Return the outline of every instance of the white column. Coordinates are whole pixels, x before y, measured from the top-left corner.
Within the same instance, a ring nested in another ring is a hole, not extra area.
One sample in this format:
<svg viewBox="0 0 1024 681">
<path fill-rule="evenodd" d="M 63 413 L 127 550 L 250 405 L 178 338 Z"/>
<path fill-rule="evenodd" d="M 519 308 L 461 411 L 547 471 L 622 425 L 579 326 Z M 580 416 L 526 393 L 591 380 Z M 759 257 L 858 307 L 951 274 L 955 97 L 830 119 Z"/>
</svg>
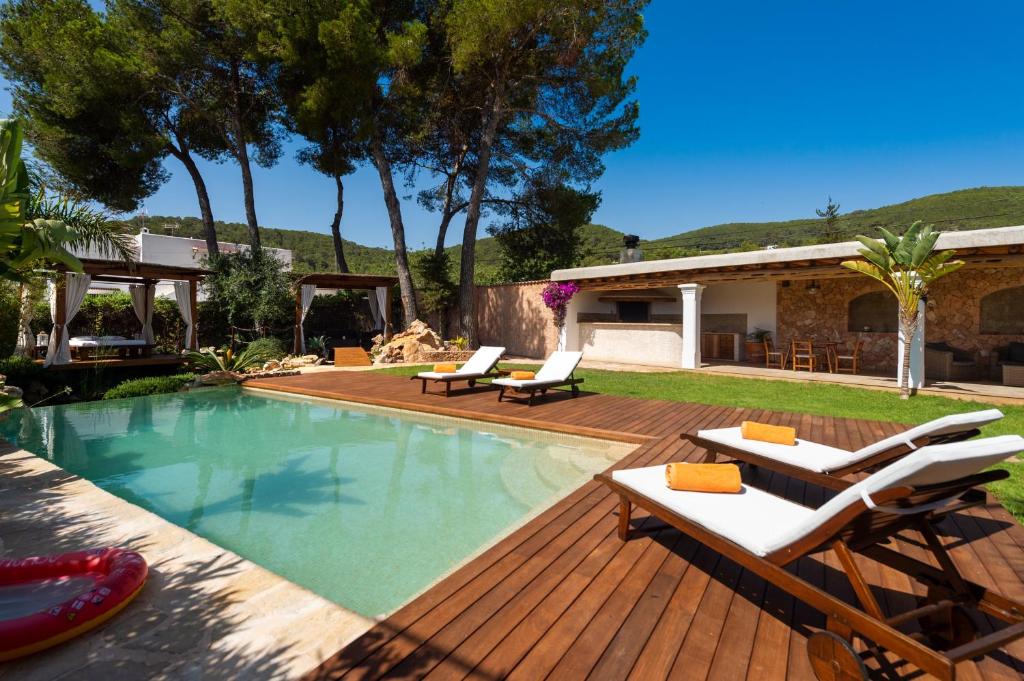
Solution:
<svg viewBox="0 0 1024 681">
<path fill-rule="evenodd" d="M 704 286 L 699 284 L 689 283 L 677 285 L 681 292 L 682 302 L 682 350 L 681 367 L 685 369 L 699 369 L 701 365 L 701 297 Z"/>
<path fill-rule="evenodd" d="M 577 318 L 581 305 L 581 299 L 584 294 L 583 292 L 577 292 L 570 300 L 567 306 L 565 322 L 559 331 L 558 344 L 558 350 L 563 351 L 579 351 L 579 332 Z"/>
<path fill-rule="evenodd" d="M 919 322 L 911 343 L 909 381 L 909 386 L 912 391 L 923 387 L 925 378 L 924 373 L 924 348 L 926 303 L 923 299 L 919 304 L 918 313 Z M 898 336 L 897 384 L 902 385 L 904 350 L 904 336 L 901 329 Z"/>
</svg>

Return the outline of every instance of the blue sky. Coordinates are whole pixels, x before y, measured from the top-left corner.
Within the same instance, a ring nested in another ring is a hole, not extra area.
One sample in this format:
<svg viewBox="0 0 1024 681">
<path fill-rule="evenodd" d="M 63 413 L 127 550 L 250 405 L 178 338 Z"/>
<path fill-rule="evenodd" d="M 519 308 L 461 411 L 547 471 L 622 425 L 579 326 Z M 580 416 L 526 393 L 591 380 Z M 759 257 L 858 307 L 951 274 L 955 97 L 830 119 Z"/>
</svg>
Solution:
<svg viewBox="0 0 1024 681">
<path fill-rule="evenodd" d="M 1024 4 L 1012 2 L 887 1 L 685 2 L 654 0 L 645 15 L 650 36 L 630 67 L 640 78 L 641 138 L 633 147 L 606 157 L 607 172 L 597 186 L 604 196 L 594 221 L 651 239 L 718 222 L 809 217 L 830 193 L 846 211 L 897 202 L 926 194 L 984 185 L 1024 185 L 1024 56 L 1019 49 Z M 261 225 L 326 231 L 334 209 L 333 182 L 293 161 L 301 142 L 291 142 L 281 162 L 271 170 L 256 169 L 257 211 Z M 376 172 L 366 167 L 347 179 L 345 237 L 369 245 L 390 246 L 390 233 Z M 239 172 L 236 165 L 203 165 L 217 219 L 244 222 Z M 198 215 L 193 187 L 184 170 L 171 158 L 172 179 L 144 204 L 148 214 Z M 409 243 L 412 247 L 433 243 L 438 218 L 420 209 L 411 197 L 403 203 Z M 461 235 L 461 220 L 453 225 L 451 242 Z M 10 97 L 3 93 L 0 108 L 9 111 Z"/>
</svg>

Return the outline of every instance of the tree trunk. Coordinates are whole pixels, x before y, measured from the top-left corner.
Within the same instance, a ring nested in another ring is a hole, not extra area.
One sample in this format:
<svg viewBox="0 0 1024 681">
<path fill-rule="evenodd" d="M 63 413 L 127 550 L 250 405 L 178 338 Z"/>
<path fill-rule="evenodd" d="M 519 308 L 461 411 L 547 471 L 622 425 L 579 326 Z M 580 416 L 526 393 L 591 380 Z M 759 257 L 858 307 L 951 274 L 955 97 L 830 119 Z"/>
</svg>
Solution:
<svg viewBox="0 0 1024 681">
<path fill-rule="evenodd" d="M 219 256 L 219 247 L 210 200 L 204 180 L 196 164 L 189 153 L 184 150 L 180 150 L 172 145 L 168 145 L 169 152 L 182 163 L 189 173 L 194 184 L 200 209 L 207 249 L 207 255 L 214 258 Z"/>
<path fill-rule="evenodd" d="M 403 320 L 406 328 L 419 316 L 408 257 L 400 203 L 394 185 L 391 167 L 382 146 L 378 133 L 374 132 L 371 141 L 371 154 L 379 174 L 392 230 L 395 253 L 395 259 L 403 308 Z"/>
<path fill-rule="evenodd" d="M 234 99 L 232 112 L 234 131 L 234 155 L 241 169 L 245 210 L 251 248 L 255 251 L 261 250 L 261 242 L 255 208 L 253 183 L 250 160 L 248 155 L 247 144 L 242 117 L 240 97 L 241 88 L 238 63 L 233 62 L 231 69 L 232 86 Z"/>
<path fill-rule="evenodd" d="M 349 269 L 344 254 L 344 248 L 340 230 L 344 207 L 344 187 L 342 179 L 340 175 L 334 175 L 337 191 L 337 209 L 331 224 L 331 231 L 337 267 L 340 273 L 348 273 Z"/>
<path fill-rule="evenodd" d="M 917 324 L 917 320 L 902 319 L 900 323 L 903 329 L 903 349 L 902 368 L 900 386 L 900 399 L 909 399 L 910 395 L 910 379 L 911 351 L 913 343 L 913 337 L 916 332 Z"/>
<path fill-rule="evenodd" d="M 439 227 L 437 240 L 435 248 L 435 259 L 439 260 L 442 256 L 445 246 L 444 246 L 447 230 L 454 215 L 450 213 L 446 209 L 443 215 Z"/>
<path fill-rule="evenodd" d="M 459 291 L 458 296 L 461 335 L 468 339 L 469 347 L 475 347 L 477 343 L 477 323 L 475 311 L 475 247 L 482 202 L 485 196 L 491 153 L 501 115 L 504 83 L 500 77 L 496 84 L 480 144 L 477 167 L 466 215 L 461 253 Z"/>
<path fill-rule="evenodd" d="M 34 302 L 31 289 L 28 285 L 23 283 L 19 288 L 19 327 L 18 340 L 15 354 L 23 356 L 35 360 L 35 338 L 32 333 L 31 326 L 33 315 Z"/>
</svg>

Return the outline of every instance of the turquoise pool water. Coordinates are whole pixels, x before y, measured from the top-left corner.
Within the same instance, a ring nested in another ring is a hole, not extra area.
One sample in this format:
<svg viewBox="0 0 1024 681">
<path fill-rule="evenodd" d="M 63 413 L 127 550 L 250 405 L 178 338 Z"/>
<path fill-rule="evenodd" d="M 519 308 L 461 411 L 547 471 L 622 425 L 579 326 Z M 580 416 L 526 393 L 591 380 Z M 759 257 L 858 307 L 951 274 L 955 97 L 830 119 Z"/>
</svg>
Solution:
<svg viewBox="0 0 1024 681">
<path fill-rule="evenodd" d="M 343 606 L 370 617 L 388 613 L 516 525 L 589 479 L 629 450 L 623 445 L 338 403 L 271 396 L 266 393 L 228 388 L 143 398 L 43 407 L 0 421 L 0 435 L 100 486 Z"/>
</svg>

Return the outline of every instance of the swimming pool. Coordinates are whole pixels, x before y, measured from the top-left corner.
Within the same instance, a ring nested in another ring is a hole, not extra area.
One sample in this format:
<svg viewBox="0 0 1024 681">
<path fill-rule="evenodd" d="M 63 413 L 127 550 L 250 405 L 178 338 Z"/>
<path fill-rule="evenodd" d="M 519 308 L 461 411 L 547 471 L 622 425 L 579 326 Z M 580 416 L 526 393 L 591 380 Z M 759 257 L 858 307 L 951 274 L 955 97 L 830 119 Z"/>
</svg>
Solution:
<svg viewBox="0 0 1024 681">
<path fill-rule="evenodd" d="M 167 395 L 37 408 L 0 421 L 0 435 L 111 492 L 362 615 L 375 616 L 389 613 L 474 554 L 626 454 L 633 446 L 462 420 L 232 388 L 219 388 Z"/>
</svg>

